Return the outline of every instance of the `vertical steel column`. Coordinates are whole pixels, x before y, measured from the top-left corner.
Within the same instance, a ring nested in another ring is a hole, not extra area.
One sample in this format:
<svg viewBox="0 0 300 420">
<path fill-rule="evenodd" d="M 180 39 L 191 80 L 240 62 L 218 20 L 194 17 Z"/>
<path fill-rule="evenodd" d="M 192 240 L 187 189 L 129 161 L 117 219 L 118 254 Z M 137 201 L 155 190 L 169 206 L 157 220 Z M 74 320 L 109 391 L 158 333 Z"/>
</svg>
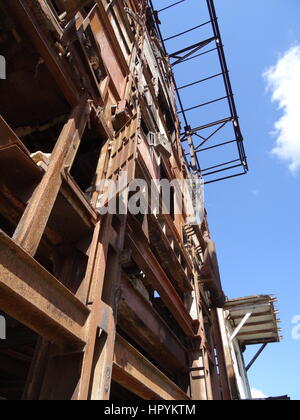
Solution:
<svg viewBox="0 0 300 420">
<path fill-rule="evenodd" d="M 67 162 L 70 167 L 75 157 L 88 120 L 91 109 L 89 101 L 84 97 L 80 104 L 75 108 L 64 127 L 54 149 L 49 166 L 42 180 L 35 190 L 27 207 L 18 225 L 13 237 L 14 241 L 24 249 L 31 255 L 35 255 L 47 224 L 62 183 L 62 172 Z"/>
</svg>

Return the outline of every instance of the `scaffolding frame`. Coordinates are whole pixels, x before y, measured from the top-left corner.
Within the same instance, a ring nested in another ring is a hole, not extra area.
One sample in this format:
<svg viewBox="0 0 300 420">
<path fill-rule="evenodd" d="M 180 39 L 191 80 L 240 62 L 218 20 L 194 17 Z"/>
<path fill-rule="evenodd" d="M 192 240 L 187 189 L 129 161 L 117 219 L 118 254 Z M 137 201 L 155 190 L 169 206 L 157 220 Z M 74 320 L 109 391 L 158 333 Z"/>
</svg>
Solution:
<svg viewBox="0 0 300 420">
<path fill-rule="evenodd" d="M 199 57 L 216 52 L 219 60 L 221 71 L 217 73 L 181 86 L 178 86 L 173 70 L 172 76 L 178 101 L 179 109 L 178 113 L 181 117 L 184 123 L 184 129 L 181 135 L 181 139 L 186 160 L 190 170 L 195 174 L 204 178 L 206 184 L 233 178 L 244 175 L 248 172 L 248 167 L 247 158 L 244 147 L 244 141 L 240 126 L 231 82 L 230 78 L 217 16 L 213 0 L 206 0 L 209 14 L 210 20 L 179 33 L 166 38 L 163 37 L 160 25 L 159 14 L 188 0 L 182 0 L 178 1 L 157 11 L 155 9 L 152 0 L 148 0 L 154 17 L 156 28 L 163 46 L 165 53 L 169 56 L 172 70 L 176 66 Z M 181 92 L 185 89 L 193 86 L 201 84 L 220 77 L 224 78 L 223 79 L 226 95 L 218 97 L 209 101 L 192 106 L 185 107 Z M 218 102 L 226 102 L 228 106 L 228 114 L 222 119 L 205 123 L 201 122 L 197 127 L 193 127 L 189 122 L 189 117 L 188 113 L 193 110 L 202 108 Z M 186 34 L 211 24 L 213 36 L 199 41 L 180 50 L 171 53 L 167 51 L 166 42 L 183 36 Z M 239 158 L 217 163 L 203 169 L 201 166 L 201 153 L 215 150 L 226 147 L 231 144 L 236 144 L 238 156 Z M 230 123 L 233 128 L 234 138 L 211 145 L 207 144 Z M 205 130 L 212 128 L 212 132 L 208 137 L 200 134 Z M 212 43 L 216 43 L 214 47 L 204 51 L 200 51 Z M 185 143 L 189 144 L 186 149 Z M 207 177 L 212 177 L 212 179 L 207 179 Z"/>
</svg>

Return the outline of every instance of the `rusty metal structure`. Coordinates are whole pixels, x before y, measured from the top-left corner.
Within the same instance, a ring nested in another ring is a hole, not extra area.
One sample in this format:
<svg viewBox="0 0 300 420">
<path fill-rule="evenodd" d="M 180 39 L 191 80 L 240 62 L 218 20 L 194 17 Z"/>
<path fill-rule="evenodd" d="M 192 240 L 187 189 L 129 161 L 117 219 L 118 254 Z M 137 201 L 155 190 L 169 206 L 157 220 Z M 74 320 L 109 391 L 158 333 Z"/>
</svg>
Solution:
<svg viewBox="0 0 300 420">
<path fill-rule="evenodd" d="M 100 193 L 97 187 L 102 180 L 118 180 L 122 170 L 128 173 L 128 182 L 138 178 L 150 184 L 152 179 L 180 179 L 205 176 L 207 171 L 201 169 L 199 155 L 202 145 L 211 139 L 202 138 L 200 146 L 194 142 L 204 127 L 221 129 L 225 124 L 233 124 L 239 164 L 246 173 L 247 165 L 225 59 L 212 0 L 207 1 L 214 35 L 210 39 L 173 54 L 168 53 L 160 31 L 158 14 L 147 0 L 0 0 L 0 51 L 7 63 L 7 79 L 0 82 L 0 310 L 7 323 L 7 340 L 0 340 L 0 397 L 8 399 L 41 400 L 139 400 L 229 400 L 235 398 L 228 370 L 218 310 L 225 304 L 214 243 L 211 239 L 206 215 L 197 225 L 187 225 L 185 211 L 181 215 L 164 212 L 135 216 L 131 214 L 98 214 L 97 203 Z M 177 108 L 175 96 L 179 91 L 172 68 L 175 60 L 187 60 L 213 41 L 220 58 L 230 112 L 229 118 L 192 128 L 187 119 L 183 131 L 181 119 L 188 111 Z M 221 163 L 213 172 L 229 167 Z"/>
<path fill-rule="evenodd" d="M 231 394 L 233 399 L 238 400 L 252 400 L 251 389 L 248 378 L 248 372 L 261 354 L 270 343 L 278 343 L 281 339 L 280 333 L 281 329 L 277 326 L 281 322 L 277 317 L 278 312 L 275 307 L 277 300 L 275 297 L 267 295 L 261 295 L 257 296 L 250 296 L 237 299 L 227 300 L 225 305 L 222 309 L 218 309 L 219 324 L 221 332 L 228 377 L 231 385 Z M 245 359 L 243 354 L 247 346 L 262 345 L 259 349 L 250 362 L 246 365 Z"/>
</svg>

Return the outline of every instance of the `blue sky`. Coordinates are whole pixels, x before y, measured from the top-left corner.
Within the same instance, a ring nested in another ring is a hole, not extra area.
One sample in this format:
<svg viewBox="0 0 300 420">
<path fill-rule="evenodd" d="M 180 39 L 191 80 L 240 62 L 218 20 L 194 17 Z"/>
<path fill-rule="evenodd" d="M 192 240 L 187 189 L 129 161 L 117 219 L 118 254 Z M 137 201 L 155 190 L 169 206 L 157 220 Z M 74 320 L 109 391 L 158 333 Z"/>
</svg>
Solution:
<svg viewBox="0 0 300 420">
<path fill-rule="evenodd" d="M 300 206 L 299 190 L 300 174 L 298 168 L 300 152 L 300 131 L 296 124 L 295 109 L 297 105 L 300 119 L 299 95 L 285 97 L 286 92 L 282 70 L 288 71 L 296 61 L 281 62 L 281 69 L 273 69 L 273 83 L 277 83 L 276 97 L 287 107 L 279 110 L 279 102 L 271 102 L 272 90 L 267 91 L 267 81 L 262 74 L 279 62 L 291 48 L 300 45 L 300 0 L 215 0 L 216 7 L 241 126 L 243 132 L 250 170 L 248 175 L 228 181 L 207 185 L 206 190 L 206 203 L 212 235 L 217 245 L 220 265 L 225 293 L 231 298 L 257 294 L 273 294 L 277 296 L 284 339 L 280 344 L 269 345 L 249 373 L 251 386 L 270 396 L 288 394 L 294 399 L 300 399 L 300 369 L 299 360 L 300 340 L 292 340 L 292 318 L 300 313 L 300 281 L 299 250 L 300 226 L 299 222 Z M 206 0 L 188 0 L 160 15 L 164 35 L 168 36 L 207 21 Z M 186 70 L 183 65 L 177 72 L 179 84 L 205 77 L 205 71 L 214 64 L 211 57 L 208 62 L 197 62 Z M 186 105 L 191 106 L 215 98 L 217 84 L 207 85 L 200 91 L 193 88 L 186 92 L 184 98 Z M 205 38 L 205 28 L 186 36 L 184 40 L 170 41 L 167 48 L 175 50 Z M 280 123 L 282 146 L 276 154 L 272 153 L 279 135 L 271 136 L 275 123 L 281 120 L 286 109 L 295 116 L 287 118 Z M 198 109 L 190 116 L 194 124 L 207 117 L 213 118 L 219 112 L 219 108 L 210 108 L 208 116 Z M 172 0 L 154 0 L 157 9 L 172 4 Z M 250 359 L 256 348 L 250 348 L 245 355 L 246 361 Z M 294 173 L 289 167 L 294 162 Z M 299 83 L 295 78 L 289 82 Z"/>
</svg>

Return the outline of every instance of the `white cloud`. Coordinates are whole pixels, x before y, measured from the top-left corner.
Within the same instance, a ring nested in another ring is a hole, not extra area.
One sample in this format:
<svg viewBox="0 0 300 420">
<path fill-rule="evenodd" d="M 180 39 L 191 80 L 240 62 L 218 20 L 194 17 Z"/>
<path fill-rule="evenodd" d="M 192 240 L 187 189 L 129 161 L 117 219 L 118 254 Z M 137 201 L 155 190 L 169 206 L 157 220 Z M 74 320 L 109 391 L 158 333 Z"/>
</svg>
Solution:
<svg viewBox="0 0 300 420">
<path fill-rule="evenodd" d="M 263 399 L 268 398 L 262 391 L 254 388 L 251 389 L 251 394 L 253 399 Z"/>
<path fill-rule="evenodd" d="M 272 102 L 277 102 L 280 110 L 284 113 L 281 118 L 274 124 L 274 135 L 276 138 L 276 145 L 272 151 L 274 155 L 287 162 L 288 162 L 290 171 L 295 174 L 300 168 L 300 129 L 299 125 L 300 121 L 300 44 L 289 49 L 278 61 L 275 66 L 268 69 L 264 74 L 268 89 L 272 92 Z"/>
</svg>

